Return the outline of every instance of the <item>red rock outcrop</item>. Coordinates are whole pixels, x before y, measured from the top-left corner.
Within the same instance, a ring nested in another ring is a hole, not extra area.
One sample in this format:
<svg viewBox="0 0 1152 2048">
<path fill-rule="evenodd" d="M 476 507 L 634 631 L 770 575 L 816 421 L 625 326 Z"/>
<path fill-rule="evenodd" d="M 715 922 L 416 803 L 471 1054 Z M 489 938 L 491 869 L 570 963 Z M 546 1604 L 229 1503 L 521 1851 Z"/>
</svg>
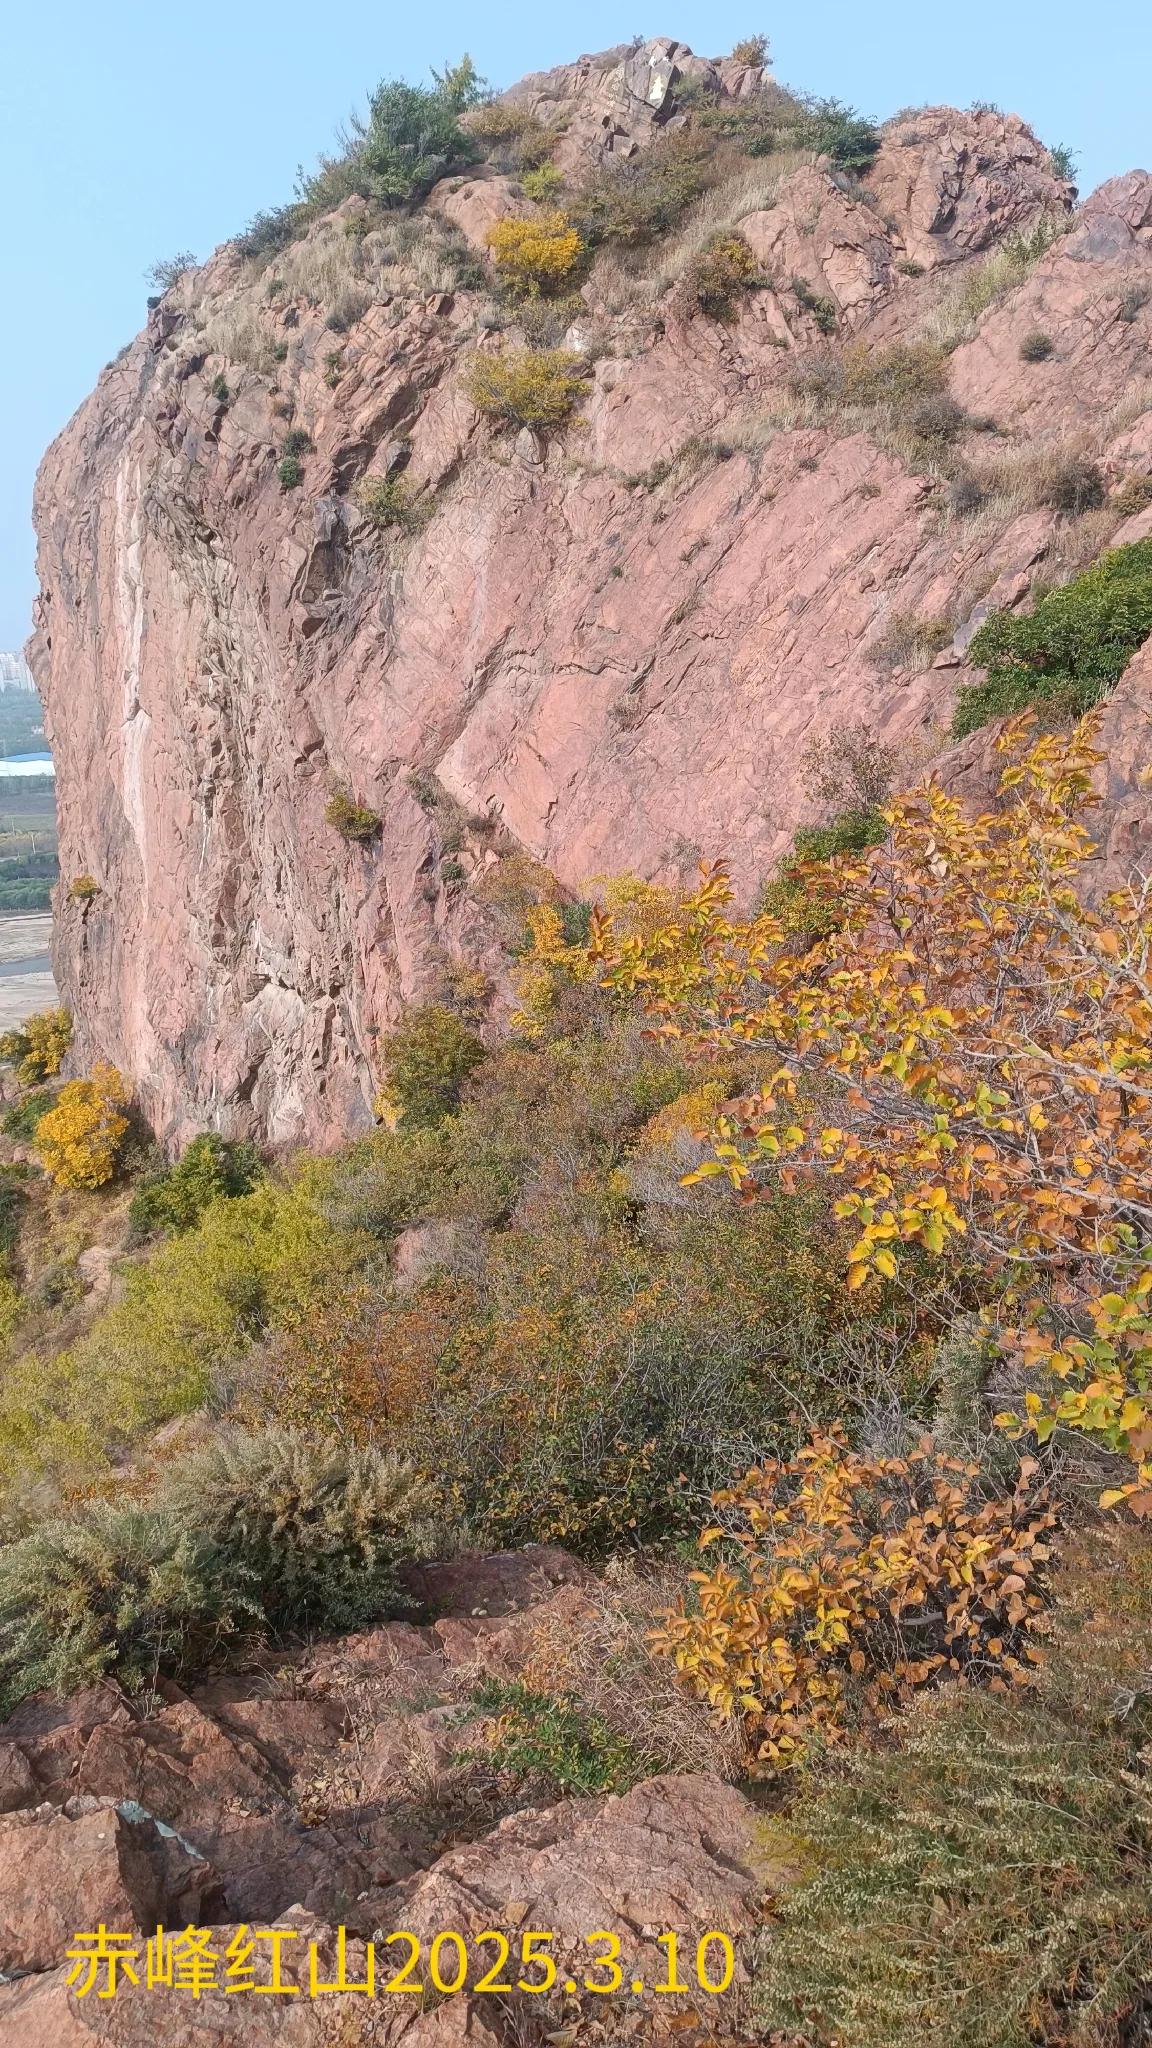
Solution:
<svg viewBox="0 0 1152 2048">
<path fill-rule="evenodd" d="M 484 1718 L 468 1700 L 482 1672 L 522 1673 L 539 1629 L 566 1625 L 590 1596 L 591 1574 L 562 1551 L 546 1546 L 422 1568 L 412 1585 L 440 1618 L 422 1626 L 397 1623 L 269 1659 L 252 1672 L 227 1672 L 186 1695 L 170 1684 L 147 1713 L 110 1683 L 64 1705 L 41 1697 L 27 1702 L 0 1731 L 1 1749 L 24 1768 L 4 1777 L 16 1810 L 0 1820 L 0 2048 L 105 2042 L 116 2048 L 174 2047 L 219 2034 L 250 2048 L 268 2042 L 403 2041 L 407 2048 L 447 2048 L 506 2039 L 502 2003 L 470 1990 L 492 1959 L 476 1946 L 465 1985 L 433 2015 L 400 1998 L 237 1998 L 224 1953 L 245 1927 L 285 1929 L 285 1981 L 307 1989 L 309 1943 L 318 1942 L 327 1980 L 334 1975 L 334 1928 L 347 1926 L 352 1979 L 363 1978 L 363 1943 L 405 1927 L 427 1944 L 442 1930 L 553 1928 L 558 1958 L 591 1965 L 580 1938 L 605 1928 L 650 1985 L 663 1975 L 658 1932 L 722 1929 L 737 1939 L 755 1925 L 761 1892 L 788 1877 L 750 1803 L 731 1785 L 708 1773 L 655 1777 L 620 1796 L 573 1799 L 503 1813 L 453 1797 L 451 1772 L 466 1772 Z M 147 1984 L 146 1947 L 159 1928 L 178 1933 L 190 1926 L 209 1929 L 218 1967 L 202 1998 Z M 68 1986 L 67 1950 L 101 1923 L 126 1939 L 141 1983 L 123 1979 L 114 1999 Z M 380 1971 L 390 1973 L 399 1959 L 381 1945 Z"/>
<path fill-rule="evenodd" d="M 56 756 L 63 874 L 54 963 L 77 1024 L 76 1063 L 101 1054 L 122 1067 L 159 1135 L 173 1143 L 206 1125 L 281 1141 L 331 1142 L 369 1121 L 375 1036 L 438 985 L 451 958 L 497 963 L 497 933 L 473 884 L 503 849 L 525 848 L 575 891 L 606 870 L 672 877 L 723 851 L 750 894 L 810 811 L 801 756 L 833 724 L 865 723 L 922 754 L 941 744 L 980 606 L 1026 602 L 1032 576 L 1064 574 L 1079 542 L 1060 514 L 1003 493 L 972 519 L 952 514 L 942 481 L 871 422 L 794 399 L 790 373 L 830 342 L 865 347 L 931 330 L 942 294 L 1005 235 L 1067 212 L 1072 196 L 1029 131 L 1011 116 L 937 109 L 889 124 L 865 188 L 818 161 L 744 194 L 737 219 L 765 273 L 731 322 L 706 318 L 669 282 L 591 277 L 570 341 L 588 352 L 590 384 L 579 425 L 549 442 L 495 433 L 468 404 L 460 374 L 470 353 L 502 345 L 472 267 L 446 266 L 445 216 L 478 245 L 495 208 L 521 200 L 488 173 L 437 188 L 415 253 L 358 230 L 354 200 L 281 258 L 278 294 L 229 247 L 165 298 L 44 459 L 37 495 L 42 594 L 33 654 Z M 1152 465 L 1150 193 L 1143 173 L 1102 188 L 1017 290 L 991 304 L 952 356 L 953 394 L 977 420 L 956 445 L 965 462 L 1090 441 L 1109 484 Z M 563 163 L 626 156 L 681 118 L 678 79 L 740 97 L 771 82 L 658 39 L 523 82 L 513 97 L 564 120 Z M 379 535 L 356 508 L 355 483 L 403 473 L 434 514 L 417 533 Z M 377 811 L 382 828 L 367 846 L 346 843 L 324 820 L 334 782 Z M 946 620 L 956 639 L 939 657 L 892 655 L 893 625 Z M 277 464 L 289 424 L 311 437 L 302 489 L 281 488 Z M 1020 361 L 1021 334 L 1042 324 L 1055 346 L 1045 362 Z M 101 888 L 86 905 L 67 898 L 67 878 L 87 871 Z"/>
</svg>

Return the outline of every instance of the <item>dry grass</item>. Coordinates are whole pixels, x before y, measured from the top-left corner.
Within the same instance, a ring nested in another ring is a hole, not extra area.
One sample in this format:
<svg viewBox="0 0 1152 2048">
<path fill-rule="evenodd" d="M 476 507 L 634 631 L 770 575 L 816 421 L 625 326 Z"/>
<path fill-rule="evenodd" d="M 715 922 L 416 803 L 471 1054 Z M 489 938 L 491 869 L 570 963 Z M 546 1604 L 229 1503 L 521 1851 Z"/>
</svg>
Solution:
<svg viewBox="0 0 1152 2048">
<path fill-rule="evenodd" d="M 590 1591 L 593 1605 L 580 1619 L 544 1617 L 534 1639 L 532 1653 L 522 1675 L 526 1683 L 545 1692 L 574 1695 L 581 1707 L 618 1735 L 657 1772 L 713 1772 L 730 1781 L 740 1774 L 743 1747 L 737 1725 L 720 1726 L 680 1685 L 669 1662 L 655 1660 L 646 1644 L 649 1632 L 683 1589 L 683 1573 L 670 1566 L 643 1571 L 629 1564 L 619 1564 Z"/>
<path fill-rule="evenodd" d="M 998 247 L 977 263 L 965 267 L 958 275 L 945 277 L 937 300 L 921 328 L 924 338 L 950 351 L 973 335 L 980 319 L 987 310 L 1026 281 L 1046 253 L 1070 225 L 1069 217 L 1044 215 L 1032 228 L 1009 235 Z"/>
<path fill-rule="evenodd" d="M 743 161 L 735 172 L 708 190 L 689 210 L 677 232 L 629 257 L 608 246 L 597 255 L 591 276 L 591 291 L 596 305 L 606 313 L 617 314 L 653 306 L 678 282 L 691 263 L 719 236 L 738 227 L 749 215 L 775 206 L 783 182 L 793 173 L 814 160 L 810 152 L 783 152 L 754 162 Z"/>
</svg>

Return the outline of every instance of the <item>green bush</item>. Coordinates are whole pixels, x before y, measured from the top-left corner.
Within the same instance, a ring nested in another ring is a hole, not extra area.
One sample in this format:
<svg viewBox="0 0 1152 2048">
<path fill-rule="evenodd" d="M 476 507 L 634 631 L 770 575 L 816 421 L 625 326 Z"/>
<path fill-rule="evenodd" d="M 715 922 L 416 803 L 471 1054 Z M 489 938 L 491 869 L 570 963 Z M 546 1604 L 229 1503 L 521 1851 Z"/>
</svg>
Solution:
<svg viewBox="0 0 1152 2048">
<path fill-rule="evenodd" d="M 838 320 L 836 304 L 826 296 L 815 293 L 805 279 L 797 277 L 792 279 L 791 290 L 801 308 L 811 314 L 819 331 L 825 335 L 835 332 Z"/>
<path fill-rule="evenodd" d="M 1030 614 L 995 613 L 984 622 L 969 645 L 968 660 L 988 670 L 985 681 L 963 689 L 953 723 L 953 735 L 960 738 L 991 719 L 1040 703 L 1062 717 L 1079 717 L 1106 694 L 1152 631 L 1152 541 L 1144 540 L 1105 553 L 1100 561 L 1065 586 L 1042 596 Z"/>
<path fill-rule="evenodd" d="M 488 1729 L 486 1759 L 494 1769 L 539 1788 L 546 1798 L 626 1791 L 648 1774 L 646 1760 L 597 1716 L 586 1711 L 573 1696 L 546 1694 L 524 1683 L 487 1679 L 471 1694 L 472 1704 L 495 1717 Z"/>
<path fill-rule="evenodd" d="M 754 95 L 747 99 L 715 101 L 693 111 L 693 121 L 700 130 L 719 134 L 753 158 L 784 152 L 810 152 L 828 156 L 839 169 L 860 175 L 868 170 L 880 147 L 879 130 L 853 108 L 835 99 L 781 93 L 777 95 Z"/>
<path fill-rule="evenodd" d="M 132 1225 L 141 1235 L 164 1229 L 178 1235 L 193 1227 L 213 1202 L 248 1193 L 263 1171 L 256 1149 L 250 1145 L 228 1141 L 212 1133 L 204 1133 L 191 1141 L 175 1166 L 144 1178 L 132 1200 L 129 1214 Z"/>
<path fill-rule="evenodd" d="M 378 531 L 397 528 L 404 532 L 417 532 L 427 521 L 434 509 L 431 501 L 421 501 L 414 486 L 401 476 L 363 478 L 356 486 L 353 494 L 355 502 L 363 514 Z"/>
<path fill-rule="evenodd" d="M 312 451 L 313 444 L 311 436 L 307 430 L 300 428 L 293 428 L 286 435 L 283 443 L 282 452 L 285 457 L 301 456 Z"/>
<path fill-rule="evenodd" d="M 717 172 L 707 145 L 689 133 L 682 132 L 661 138 L 627 162 L 601 166 L 589 176 L 573 196 L 567 211 L 585 243 L 632 247 L 647 244 L 666 234 L 712 181 Z"/>
<path fill-rule="evenodd" d="M 809 2045 L 839 2039 L 855 2048 L 919 2048 L 931 2041 L 957 2048 L 1032 2048 L 1039 2042 L 1091 2048 L 1141 2039 L 1152 1958 L 1152 1808 L 1135 1754 L 1147 1709 L 1120 1721 L 1114 1691 L 1085 1711 L 1042 1681 L 1042 1696 L 1000 1697 L 952 1686 L 914 1711 L 897 1748 L 858 1753 L 841 1773 L 814 1775 L 789 1818 L 782 1853 L 796 1852 L 809 1875 L 784 1893 L 756 1970 L 758 2026 Z M 1092 1634 L 1080 1646 L 1087 1670 L 1099 1671 L 1101 1642 Z"/>
<path fill-rule="evenodd" d="M 387 1454 L 277 1429 L 257 1431 L 226 1430 L 169 1468 L 161 1487 L 158 1510 L 182 1536 L 201 1545 L 226 1584 L 235 1582 L 248 1588 L 267 1624 L 275 1630 L 349 1629 L 395 1615 L 411 1604 L 399 1587 L 397 1567 L 423 1546 L 431 1526 L 432 1493 L 407 1464 Z"/>
<path fill-rule="evenodd" d="M 180 1668 L 191 1655 L 208 1653 L 242 1616 L 255 1619 L 255 1609 L 239 1585 L 224 1582 L 197 1539 L 180 1532 L 150 1509 L 96 1501 L 67 1516 L 48 1519 L 18 1542 L 0 1547 L 0 1717 L 11 1713 L 22 1698 L 42 1688 L 63 1696 L 114 1673 L 127 1688 L 136 1689 L 154 1678 L 160 1668 Z"/>
<path fill-rule="evenodd" d="M 304 466 L 297 455 L 285 455 L 279 463 L 277 473 L 282 490 L 286 491 L 300 486 L 304 478 Z"/>
<path fill-rule="evenodd" d="M 211 1204 L 195 1227 L 159 1245 L 146 1261 L 126 1268 L 123 1298 L 104 1311 L 71 1347 L 50 1357 L 27 1352 L 11 1360 L 0 1383 L 0 1480 L 80 1464 L 91 1474 L 115 1447 L 130 1445 L 175 1416 L 196 1409 L 211 1397 L 225 1398 L 252 1345 L 349 1271 L 357 1246 L 333 1227 L 317 1205 L 325 1169 L 308 1167 L 286 1183 L 262 1180 L 249 1194 Z"/>
<path fill-rule="evenodd" d="M 357 802 L 345 787 L 336 786 L 325 809 L 325 821 L 346 839 L 356 843 L 367 844 L 376 838 L 382 828 L 382 818 L 373 809 Z"/>
<path fill-rule="evenodd" d="M 431 1497 L 428 1489 L 397 1459 L 275 1430 L 254 1433 L 231 1429 L 169 1465 L 154 1503 L 144 1506 L 97 1500 L 44 1521 L 16 1542 L 0 1547 L 0 1717 L 41 1687 L 64 1695 L 110 1674 L 134 1691 L 167 1670 L 185 1674 L 210 1658 L 228 1639 L 260 1630 L 341 1629 L 392 1617 L 410 1605 L 396 1575 L 403 1560 L 425 1551 Z"/>
<path fill-rule="evenodd" d="M 7 1136 L 20 1142 L 31 1143 L 39 1120 L 53 1107 L 55 1096 L 51 1090 L 39 1089 L 26 1094 L 16 1103 L 8 1107 L 0 1118 L 0 1129 Z"/>
<path fill-rule="evenodd" d="M 384 1042 L 380 1053 L 384 1095 L 402 1116 L 407 1127 L 417 1129 L 435 1127 L 457 1106 L 464 1083 L 487 1055 L 482 1041 L 445 1005 L 432 1003 L 412 1011 Z"/>
</svg>

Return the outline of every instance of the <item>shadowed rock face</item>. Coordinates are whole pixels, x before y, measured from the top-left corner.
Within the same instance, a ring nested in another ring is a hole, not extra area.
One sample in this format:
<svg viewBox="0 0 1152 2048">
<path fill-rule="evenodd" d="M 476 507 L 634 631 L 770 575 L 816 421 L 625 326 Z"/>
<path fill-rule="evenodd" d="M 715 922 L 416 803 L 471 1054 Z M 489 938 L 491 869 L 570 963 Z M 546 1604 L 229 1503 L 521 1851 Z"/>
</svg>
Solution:
<svg viewBox="0 0 1152 2048">
<path fill-rule="evenodd" d="M 502 850 L 523 847 L 574 890 L 609 870 L 669 878 L 723 853 L 749 895 L 810 811 L 800 756 L 831 726 L 862 721 L 924 757 L 942 745 L 975 615 L 1026 599 L 1033 576 L 1066 574 L 1075 538 L 1056 512 L 1014 505 L 964 521 L 946 514 L 944 491 L 853 421 L 817 418 L 786 399 L 796 363 L 828 345 L 811 302 L 829 300 L 849 346 L 915 336 L 950 280 L 1009 234 L 1072 205 L 1037 141 L 1015 117 L 933 109 L 889 124 L 865 192 L 823 162 L 800 166 L 739 221 L 767 280 L 725 324 L 691 310 L 682 291 L 589 301 L 569 340 L 594 359 L 581 425 L 553 443 L 493 434 L 464 397 L 460 370 L 474 348 L 494 349 L 473 288 L 384 293 L 339 334 L 303 288 L 270 299 L 229 247 L 166 298 L 45 457 L 36 494 L 42 592 L 32 653 L 57 765 L 62 873 L 94 873 L 102 891 L 89 905 L 62 902 L 54 957 L 61 992 L 77 1018 L 77 1059 L 112 1058 L 167 1142 L 206 1126 L 283 1141 L 333 1142 L 369 1121 L 374 1036 L 435 987 L 452 957 L 497 966 L 497 935 L 472 884 Z M 1051 442 L 1088 445 L 1109 483 L 1151 464 L 1152 179 L 1136 173 L 1102 188 L 1014 294 L 992 306 L 950 359 L 954 397 L 998 428 L 966 437 L 975 455 Z M 774 87 L 759 74 L 659 38 L 524 81 L 512 96 L 566 122 L 561 158 L 572 166 L 630 155 L 676 122 L 678 80 L 739 97 Z M 436 495 L 434 516 L 416 535 L 380 537 L 357 511 L 352 485 L 398 470 Z M 484 172 L 437 188 L 428 207 L 474 244 L 515 198 L 506 179 Z M 899 614 L 950 622 L 956 641 L 923 670 L 875 660 Z M 365 846 L 344 842 L 323 817 L 335 781 L 380 814 L 381 832 Z M 447 879 L 427 777 L 434 775 L 468 820 Z M 227 331 L 249 301 L 278 357 L 253 369 Z M 281 489 L 277 465 L 289 423 L 312 435 L 302 489 Z M 1053 337 L 1047 360 L 1023 363 L 1018 343 L 1031 327 Z M 337 235 L 341 220 L 312 229 L 306 256 Z"/>
</svg>

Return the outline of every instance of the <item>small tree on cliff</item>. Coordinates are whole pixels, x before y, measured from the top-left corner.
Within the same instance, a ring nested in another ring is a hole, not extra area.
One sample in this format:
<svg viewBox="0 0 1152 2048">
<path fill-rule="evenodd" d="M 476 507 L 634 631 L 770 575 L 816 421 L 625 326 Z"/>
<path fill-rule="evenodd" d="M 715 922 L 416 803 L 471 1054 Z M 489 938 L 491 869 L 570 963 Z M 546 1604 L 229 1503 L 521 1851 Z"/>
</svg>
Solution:
<svg viewBox="0 0 1152 2048">
<path fill-rule="evenodd" d="M 608 916 L 597 916 L 590 953 L 607 985 L 642 998 L 665 1034 L 768 1049 L 780 1062 L 760 1094 L 733 1105 L 718 1127 L 714 1157 L 688 1178 L 725 1177 L 747 1198 L 771 1180 L 828 1174 L 844 1189 L 836 1208 L 859 1231 L 846 1278 L 850 1289 L 893 1274 L 906 1244 L 939 1254 L 965 1236 L 985 1263 L 1011 1270 L 1046 1307 L 1026 1302 L 1014 1340 L 1020 1354 L 1046 1363 L 1055 1379 L 1051 1396 L 1027 1395 L 1027 1421 L 1042 1439 L 1062 1422 L 1132 1460 L 1133 1478 L 1102 1496 L 1152 1514 L 1152 884 L 1134 882 L 1091 911 L 1081 899 L 1085 865 L 1096 849 L 1082 820 L 1093 803 L 1094 722 L 1087 718 L 1070 734 L 1037 736 L 1026 714 L 1000 735 L 1002 809 L 975 818 L 934 782 L 883 807 L 888 839 L 872 856 L 834 860 L 836 922 L 808 951 L 797 951 L 772 914 L 733 921 L 724 868 L 706 871 L 698 894 L 655 936 L 621 943 Z M 836 1123 L 812 1115 L 815 1081 L 824 1100 L 833 1086 Z"/>
</svg>

